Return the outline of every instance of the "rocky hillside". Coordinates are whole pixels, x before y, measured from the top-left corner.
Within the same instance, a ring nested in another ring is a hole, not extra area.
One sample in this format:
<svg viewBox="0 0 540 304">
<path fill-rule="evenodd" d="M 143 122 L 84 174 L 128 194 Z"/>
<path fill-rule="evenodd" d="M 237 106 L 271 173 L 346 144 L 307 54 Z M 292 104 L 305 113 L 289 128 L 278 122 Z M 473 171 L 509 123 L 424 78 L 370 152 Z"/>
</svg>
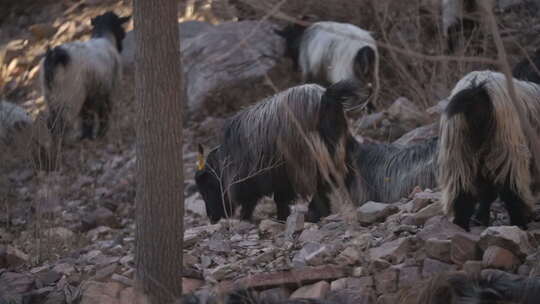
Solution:
<svg viewBox="0 0 540 304">
<path fill-rule="evenodd" d="M 276 222 L 274 203 L 269 199 L 257 207 L 254 224 L 231 219 L 210 225 L 193 179 L 196 156 L 194 147 L 198 143 L 215 145 L 215 134 L 225 116 L 267 95 L 298 83 L 299 79 L 289 60 L 284 59 L 284 42 L 272 32 L 282 20 L 245 20 L 233 23 L 230 12 L 206 10 L 198 0 L 200 14 L 187 14 L 187 7 L 179 6 L 180 14 L 199 21 L 180 19 L 181 44 L 188 93 L 184 151 L 186 208 L 184 246 L 184 292 L 228 292 L 237 287 L 252 287 L 265 296 L 323 298 L 331 291 L 351 290 L 365 303 L 397 303 L 399 295 L 421 282 L 441 272 L 459 270 L 472 274 L 488 269 L 497 269 L 522 276 L 540 276 L 540 208 L 528 232 L 509 226 L 506 212 L 499 203 L 494 204 L 492 227 L 475 227 L 469 234 L 443 217 L 438 189 L 415 189 L 409 196 L 390 204 L 369 202 L 344 214 L 337 205 L 334 214 L 318 224 L 304 222 L 305 204 L 299 203 L 285 223 Z M 135 151 L 133 81 L 133 32 L 126 37 L 123 57 L 125 68 L 121 94 L 115 100 L 114 125 L 105 139 L 68 146 L 62 153 L 63 165 L 58 173 L 37 172 L 33 165 L 7 149 L 0 154 L 0 303 L 132 303 L 135 296 L 133 288 L 134 244 Z M 0 57 L 0 76 L 3 98 L 23 106 L 35 116 L 44 106 L 37 82 L 38 62 L 47 46 L 89 37 L 90 18 L 109 9 L 123 15 L 131 14 L 130 1 L 95 0 L 36 1 L 9 8 L 9 15 L 0 6 L 1 20 L 0 45 L 6 46 Z M 438 114 L 446 101 L 434 99 L 427 105 L 424 101 L 436 95 L 445 96 L 449 91 L 434 82 L 419 92 L 432 92 L 430 97 L 414 97 L 408 83 L 401 83 L 382 93 L 389 107 L 351 122 L 359 140 L 410 143 L 436 135 Z M 515 11 L 502 16 L 508 34 L 529 22 L 510 18 Z M 259 18 L 259 13 L 238 5 L 237 9 Z M 284 9 L 297 14 L 292 0 Z M 514 63 L 522 56 L 517 51 L 512 53 Z M 511 41 L 522 39 L 531 32 L 524 32 Z M 399 78 L 385 78 L 390 84 L 398 82 Z M 396 66 L 387 60 L 385 70 Z M 395 95 L 403 87 L 403 95 Z"/>
</svg>

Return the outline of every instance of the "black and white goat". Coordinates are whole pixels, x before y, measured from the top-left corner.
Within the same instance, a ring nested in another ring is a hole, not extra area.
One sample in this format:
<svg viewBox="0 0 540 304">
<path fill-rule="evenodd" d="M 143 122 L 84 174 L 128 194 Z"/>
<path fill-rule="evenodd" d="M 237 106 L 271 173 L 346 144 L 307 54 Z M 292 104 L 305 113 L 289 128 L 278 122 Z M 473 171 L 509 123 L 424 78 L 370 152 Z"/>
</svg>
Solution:
<svg viewBox="0 0 540 304">
<path fill-rule="evenodd" d="M 455 216 L 454 222 L 468 231 L 470 219 L 475 211 L 476 202 L 481 202 L 475 220 L 486 226 L 489 224 L 491 203 L 499 196 L 505 204 L 510 217 L 511 224 L 526 228 L 528 222 L 527 215 L 535 203 L 534 185 L 540 175 L 535 168 L 540 156 L 531 154 L 531 144 L 540 139 L 536 131 L 531 134 L 531 130 L 538 130 L 540 113 L 540 87 L 533 83 L 512 79 L 516 95 L 514 100 L 510 97 L 506 77 L 501 73 L 489 71 L 476 71 L 468 74 L 459 81 L 451 92 L 450 101 L 445 110 L 440 122 L 439 181 L 443 194 L 443 203 L 446 214 Z"/>
<path fill-rule="evenodd" d="M 123 25 L 131 17 L 120 17 L 112 12 L 107 12 L 91 20 L 92 28 L 91 39 L 87 41 L 66 43 L 47 50 L 44 58 L 41 63 L 40 80 L 43 94 L 49 109 L 48 126 L 55 138 L 63 136 L 64 132 L 74 127 L 80 117 L 82 125 L 81 139 L 93 138 L 95 119 L 95 113 L 99 118 L 98 136 L 103 136 L 106 132 L 108 127 L 111 108 L 111 94 L 120 83 L 122 76 L 120 53 L 122 49 L 122 41 L 125 36 Z"/>
<path fill-rule="evenodd" d="M 437 164 L 438 138 L 431 138 L 418 143 L 404 146 L 394 144 L 374 143 L 359 143 L 353 139 L 349 140 L 348 147 L 350 160 L 352 166 L 351 170 L 354 177 L 349 180 L 348 187 L 353 202 L 360 205 L 368 201 L 384 202 L 391 203 L 409 195 L 416 186 L 432 189 L 437 186 Z"/>
<path fill-rule="evenodd" d="M 365 84 L 375 82 L 375 95 L 378 87 L 379 56 L 375 40 L 369 32 L 351 24 L 326 21 L 314 23 L 307 27 L 297 24 L 288 25 L 282 30 L 276 30 L 278 34 L 286 39 L 287 49 L 287 55 L 293 59 L 295 69 L 300 68 L 304 82 L 313 81 L 324 85 L 331 84 L 347 79 L 355 79 Z"/>
<path fill-rule="evenodd" d="M 242 220 L 249 220 L 257 203 L 263 196 L 272 195 L 277 207 L 278 219 L 285 220 L 290 213 L 289 204 L 299 197 L 306 198 L 314 194 L 314 199 L 310 206 L 309 220 L 318 221 L 320 217 L 328 214 L 330 209 L 328 196 L 331 182 L 343 180 L 346 174 L 346 140 L 349 134 L 345 112 L 350 100 L 366 100 L 371 92 L 371 88 L 361 89 L 357 82 L 345 80 L 337 83 L 326 89 L 316 84 L 307 84 L 288 89 L 264 100 L 238 113 L 226 121 L 220 145 L 211 151 L 204 162 L 202 148 L 200 152 L 199 165 L 195 177 L 197 187 L 205 202 L 207 215 L 213 223 L 232 214 L 238 205 L 242 206 L 241 215 Z"/>
</svg>

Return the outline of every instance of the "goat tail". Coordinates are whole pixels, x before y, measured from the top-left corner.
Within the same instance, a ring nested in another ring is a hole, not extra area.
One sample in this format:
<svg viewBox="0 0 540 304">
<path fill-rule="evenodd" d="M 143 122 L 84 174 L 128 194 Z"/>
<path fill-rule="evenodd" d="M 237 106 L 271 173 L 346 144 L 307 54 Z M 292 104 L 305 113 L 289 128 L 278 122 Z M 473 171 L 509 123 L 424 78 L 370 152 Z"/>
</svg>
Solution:
<svg viewBox="0 0 540 304">
<path fill-rule="evenodd" d="M 67 66 L 70 62 L 70 56 L 68 52 L 64 49 L 59 46 L 52 49 L 48 47 L 46 52 L 43 64 L 45 85 L 50 89 L 52 88 L 52 84 L 54 80 L 55 71 L 58 65 Z"/>
</svg>

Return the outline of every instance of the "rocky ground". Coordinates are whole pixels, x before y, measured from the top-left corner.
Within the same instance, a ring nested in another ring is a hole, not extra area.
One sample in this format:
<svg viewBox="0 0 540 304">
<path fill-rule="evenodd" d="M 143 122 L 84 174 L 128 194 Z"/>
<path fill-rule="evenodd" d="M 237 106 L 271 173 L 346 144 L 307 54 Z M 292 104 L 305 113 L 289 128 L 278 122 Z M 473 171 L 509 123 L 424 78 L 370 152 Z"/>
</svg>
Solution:
<svg viewBox="0 0 540 304">
<path fill-rule="evenodd" d="M 475 227 L 469 234 L 451 223 L 442 214 L 439 192 L 434 189 L 415 189 L 408 198 L 389 204 L 369 202 L 344 216 L 340 211 L 317 224 L 304 222 L 305 204 L 297 204 L 286 223 L 273 221 L 275 209 L 271 199 L 258 205 L 254 223 L 230 219 L 211 226 L 206 218 L 204 205 L 194 186 L 195 143 L 213 144 L 212 136 L 224 115 L 271 92 L 294 84 L 297 78 L 289 72 L 290 62 L 282 59 L 283 43 L 271 34 L 272 25 L 263 23 L 245 40 L 245 29 L 255 27 L 249 21 L 243 25 L 186 25 L 182 42 L 183 56 L 188 56 L 187 80 L 192 82 L 188 111 L 204 115 L 188 123 L 184 150 L 185 180 L 184 292 L 229 291 L 237 287 L 253 287 L 263 294 L 278 297 L 301 297 L 322 298 L 332 290 L 351 290 L 368 303 L 397 303 L 396 297 L 415 283 L 442 271 L 457 270 L 473 273 L 486 269 L 497 269 L 525 276 L 540 276 L 540 222 L 533 222 L 527 232 L 510 226 L 504 208 L 496 203 L 491 217 L 495 219 L 492 227 Z M 105 140 L 78 143 L 67 147 L 63 155 L 63 167 L 56 173 L 35 172 L 33 166 L 8 153 L 2 155 L 0 183 L 0 303 L 133 303 L 135 160 L 133 120 L 133 72 L 129 55 L 125 55 L 125 87 L 118 99 L 115 125 Z M 66 1 L 33 7 L 10 15 L 3 21 L 0 43 L 7 43 L 6 53 L 0 56 L 4 98 L 18 103 L 35 115 L 44 104 L 36 84 L 37 64 L 45 46 L 89 37 L 89 18 L 111 8 L 121 14 L 130 14 L 129 1 Z M 394 141 L 404 144 L 435 135 L 437 130 L 436 119 L 443 103 L 424 111 L 406 98 L 400 98 L 384 111 L 367 116 L 353 122 L 353 130 L 365 140 Z M 264 40 L 262 48 L 241 48 L 231 60 L 216 57 L 222 47 L 218 38 L 223 34 L 233 46 L 236 40 L 253 45 L 253 41 Z M 232 100 L 246 90 L 246 79 L 260 90 L 216 110 L 212 105 Z M 224 66 L 235 73 L 213 73 Z M 209 109 L 220 113 L 206 112 L 200 109 Z M 206 114 L 218 116 L 205 119 Z"/>
</svg>

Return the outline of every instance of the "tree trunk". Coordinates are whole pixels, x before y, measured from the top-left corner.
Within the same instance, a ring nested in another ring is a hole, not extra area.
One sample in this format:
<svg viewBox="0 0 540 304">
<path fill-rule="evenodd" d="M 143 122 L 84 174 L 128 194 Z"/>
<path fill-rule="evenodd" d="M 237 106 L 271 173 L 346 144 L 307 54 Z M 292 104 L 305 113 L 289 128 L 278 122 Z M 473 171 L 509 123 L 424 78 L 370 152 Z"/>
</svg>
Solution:
<svg viewBox="0 0 540 304">
<path fill-rule="evenodd" d="M 177 21 L 177 0 L 135 0 L 133 4 L 136 49 L 135 54 L 135 95 L 137 106 L 137 140 L 136 151 L 137 155 L 136 230 L 136 276 L 139 290 L 143 292 L 152 303 L 169 303 L 178 298 L 182 292 L 183 205 L 183 163 L 182 106 L 184 93 L 180 56 L 179 36 Z"/>
</svg>

